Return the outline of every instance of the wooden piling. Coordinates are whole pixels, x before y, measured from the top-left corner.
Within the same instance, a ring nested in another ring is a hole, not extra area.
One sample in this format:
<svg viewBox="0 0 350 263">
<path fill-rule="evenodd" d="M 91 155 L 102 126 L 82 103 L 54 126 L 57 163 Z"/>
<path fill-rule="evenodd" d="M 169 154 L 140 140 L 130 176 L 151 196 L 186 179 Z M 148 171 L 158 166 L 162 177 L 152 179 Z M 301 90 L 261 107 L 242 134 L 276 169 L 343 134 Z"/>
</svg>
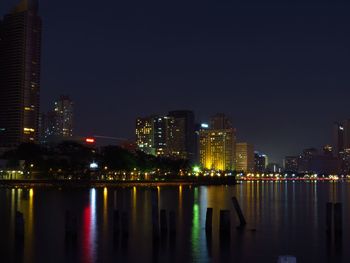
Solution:
<svg viewBox="0 0 350 263">
<path fill-rule="evenodd" d="M 114 210 L 113 213 L 113 233 L 115 237 L 119 235 L 120 231 L 120 217 L 119 212 L 118 210 Z"/>
<path fill-rule="evenodd" d="M 334 230 L 335 238 L 338 238 L 342 236 L 343 227 L 342 218 L 343 217 L 342 212 L 342 203 L 335 203 L 334 206 Z"/>
<path fill-rule="evenodd" d="M 326 230 L 328 238 L 331 238 L 332 234 L 333 215 L 333 204 L 329 202 L 326 205 Z"/>
<path fill-rule="evenodd" d="M 121 220 L 122 228 L 122 234 L 123 238 L 124 238 L 128 237 L 129 227 L 129 223 L 128 216 L 127 212 L 122 212 Z"/>
<path fill-rule="evenodd" d="M 223 234 L 230 234 L 230 211 L 228 210 L 220 210 L 220 233 Z"/>
<path fill-rule="evenodd" d="M 170 236 L 174 236 L 176 233 L 176 216 L 174 211 L 170 211 L 169 214 L 169 228 Z"/>
<path fill-rule="evenodd" d="M 24 220 L 23 213 L 16 211 L 15 220 L 15 238 L 18 239 L 23 239 L 24 237 Z"/>
<path fill-rule="evenodd" d="M 236 197 L 232 197 L 232 201 L 235 209 L 240 221 L 240 227 L 244 227 L 246 225 L 246 221 L 243 214 L 237 199 Z"/>
<path fill-rule="evenodd" d="M 207 208 L 206 215 L 205 228 L 206 232 L 211 232 L 212 230 L 212 222 L 213 208 Z"/>
<path fill-rule="evenodd" d="M 168 229 L 167 222 L 166 210 L 164 209 L 163 208 L 160 212 L 160 230 L 162 235 L 165 235 L 166 234 Z"/>
<path fill-rule="evenodd" d="M 158 198 L 158 193 L 157 189 L 153 189 L 152 192 L 151 200 L 152 202 L 152 222 L 153 238 L 158 239 L 159 237 L 159 217 Z"/>
</svg>

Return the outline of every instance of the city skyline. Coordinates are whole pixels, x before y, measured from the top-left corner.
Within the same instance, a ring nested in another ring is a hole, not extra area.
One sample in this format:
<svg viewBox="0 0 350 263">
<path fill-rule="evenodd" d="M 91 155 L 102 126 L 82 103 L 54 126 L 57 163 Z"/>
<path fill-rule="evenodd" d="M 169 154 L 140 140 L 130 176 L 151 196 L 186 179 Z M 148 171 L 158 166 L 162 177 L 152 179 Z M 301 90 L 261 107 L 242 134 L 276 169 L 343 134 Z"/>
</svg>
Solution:
<svg viewBox="0 0 350 263">
<path fill-rule="evenodd" d="M 345 47 L 349 41 L 341 32 L 348 32 L 347 4 L 313 3 L 307 1 L 285 4 L 271 1 L 263 6 L 256 2 L 250 5 L 225 3 L 189 5 L 186 11 L 182 10 L 183 3 L 176 4 L 173 9 L 168 4 L 133 7 L 129 4 L 109 3 L 99 5 L 95 8 L 87 8 L 93 5 L 93 1 L 61 1 L 54 5 L 40 1 L 40 16 L 44 19 L 42 66 L 42 109 L 47 111 L 53 97 L 69 93 L 75 99 L 78 119 L 76 130 L 79 135 L 96 134 L 133 138 L 134 119 L 141 114 L 150 115 L 155 112 L 166 112 L 177 109 L 193 110 L 200 120 L 206 121 L 213 112 L 224 112 L 230 116 L 238 132 L 237 137 L 242 141 L 249 141 L 259 150 L 265 152 L 271 160 L 281 162 L 284 156 L 298 154 L 302 148 L 319 147 L 332 143 L 332 123 L 336 120 L 348 119 L 348 113 L 344 110 L 346 103 L 348 80 L 347 76 L 349 55 Z M 6 0 L 0 3 L 0 15 L 6 14 L 17 4 L 18 0 Z M 178 91 L 168 100 L 160 98 L 174 91 Z M 87 7 L 82 13 L 78 12 L 83 3 Z M 183 20 L 177 19 L 176 12 L 180 13 Z M 101 18 L 98 13 L 111 14 Z M 93 47 L 102 52 L 98 56 Z M 152 20 L 146 13 L 154 15 Z M 132 17 L 130 10 L 136 11 Z"/>
</svg>

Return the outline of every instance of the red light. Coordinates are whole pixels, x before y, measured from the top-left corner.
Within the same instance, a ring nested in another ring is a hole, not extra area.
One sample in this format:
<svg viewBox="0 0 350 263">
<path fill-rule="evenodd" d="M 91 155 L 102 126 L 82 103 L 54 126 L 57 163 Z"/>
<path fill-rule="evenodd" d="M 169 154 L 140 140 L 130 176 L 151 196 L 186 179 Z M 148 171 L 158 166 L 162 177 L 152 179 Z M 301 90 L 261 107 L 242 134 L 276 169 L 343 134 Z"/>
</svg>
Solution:
<svg viewBox="0 0 350 263">
<path fill-rule="evenodd" d="M 94 143 L 95 141 L 95 139 L 93 138 L 86 138 L 85 141 L 87 143 Z"/>
</svg>

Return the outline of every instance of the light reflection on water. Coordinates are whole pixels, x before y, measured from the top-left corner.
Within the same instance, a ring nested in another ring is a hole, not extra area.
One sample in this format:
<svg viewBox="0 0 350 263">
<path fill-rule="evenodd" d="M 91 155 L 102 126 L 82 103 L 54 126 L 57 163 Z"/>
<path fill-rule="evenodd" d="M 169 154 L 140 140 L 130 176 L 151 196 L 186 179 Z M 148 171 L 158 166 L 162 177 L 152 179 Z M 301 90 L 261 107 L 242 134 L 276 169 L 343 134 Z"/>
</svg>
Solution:
<svg viewBox="0 0 350 263">
<path fill-rule="evenodd" d="M 161 241 L 159 250 L 152 242 L 151 211 L 151 188 L 136 187 L 111 189 L 107 188 L 70 190 L 42 189 L 0 189 L 0 200 L 4 212 L 0 218 L 0 232 L 4 233 L 0 238 L 0 248 L 10 263 L 15 258 L 25 262 L 77 262 L 76 258 L 66 258 L 64 231 L 64 212 L 70 210 L 78 219 L 78 237 L 75 245 L 69 248 L 71 253 L 78 253 L 81 262 L 112 262 L 116 260 L 135 262 L 140 258 L 145 262 L 159 261 L 182 262 L 186 259 L 198 262 L 204 262 L 235 259 L 236 262 L 254 262 L 260 260 L 274 262 L 279 254 L 296 254 L 301 262 L 313 261 L 324 262 L 330 261 L 343 262 L 350 256 L 350 251 L 335 252 L 334 248 L 327 247 L 325 231 L 325 202 L 343 202 L 344 210 L 344 244 L 350 241 L 348 222 L 350 218 L 350 205 L 347 201 L 350 197 L 350 191 L 347 183 L 311 182 L 249 182 L 234 186 L 209 186 L 191 187 L 187 186 L 165 187 L 157 187 L 159 209 L 176 212 L 177 231 L 175 243 L 169 243 L 168 238 Z M 230 249 L 223 254 L 218 236 L 219 213 L 220 209 L 230 209 L 232 230 Z M 113 239 L 113 213 L 115 209 L 129 214 L 130 238 L 126 240 L 120 240 L 115 245 Z M 16 247 L 13 242 L 14 238 L 14 220 L 16 211 L 22 212 L 25 220 L 25 235 L 23 247 Z M 231 202 L 231 196 L 236 196 L 240 203 L 248 224 L 247 230 L 242 233 L 236 231 L 235 226 L 239 224 Z M 205 233 L 205 216 L 207 207 L 213 207 L 213 234 L 209 241 Z M 256 232 L 249 231 L 256 228 Z"/>
</svg>

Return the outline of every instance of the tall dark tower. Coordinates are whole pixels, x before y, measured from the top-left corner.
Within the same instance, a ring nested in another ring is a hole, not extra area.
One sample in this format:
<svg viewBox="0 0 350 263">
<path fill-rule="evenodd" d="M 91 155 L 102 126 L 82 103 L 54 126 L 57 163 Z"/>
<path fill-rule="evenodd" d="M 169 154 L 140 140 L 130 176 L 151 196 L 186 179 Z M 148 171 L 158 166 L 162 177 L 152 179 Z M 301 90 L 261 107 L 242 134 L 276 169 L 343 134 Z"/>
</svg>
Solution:
<svg viewBox="0 0 350 263">
<path fill-rule="evenodd" d="M 36 0 L 22 0 L 11 12 L 3 17 L 0 21 L 0 147 L 8 148 L 16 146 L 23 142 L 37 142 L 38 138 L 39 108 L 40 104 L 40 66 L 41 44 L 41 19 L 38 15 L 38 5 Z"/>
<path fill-rule="evenodd" d="M 169 116 L 174 118 L 174 136 L 172 144 L 173 151 L 178 152 L 179 156 L 187 159 L 191 161 L 195 161 L 195 120 L 193 111 L 183 110 L 178 110 L 176 111 L 170 111 L 168 115 Z"/>
</svg>

